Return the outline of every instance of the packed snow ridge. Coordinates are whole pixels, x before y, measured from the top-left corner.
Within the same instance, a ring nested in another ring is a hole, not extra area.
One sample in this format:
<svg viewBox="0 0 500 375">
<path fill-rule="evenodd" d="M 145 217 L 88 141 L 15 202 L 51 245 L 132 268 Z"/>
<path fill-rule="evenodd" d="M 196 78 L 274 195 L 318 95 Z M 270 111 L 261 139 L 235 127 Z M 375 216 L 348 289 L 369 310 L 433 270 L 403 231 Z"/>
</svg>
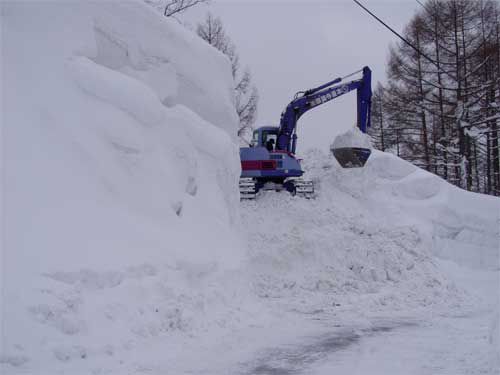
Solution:
<svg viewBox="0 0 500 375">
<path fill-rule="evenodd" d="M 318 196 L 312 201 L 268 191 L 253 202 L 239 203 L 238 180 L 240 174 L 230 61 L 175 21 L 166 19 L 142 3 L 75 2 L 53 3 L 1 3 L 4 144 L 3 233 L 0 369 L 7 374 L 176 373 L 233 374 L 255 351 L 334 324 L 369 325 L 372 317 L 432 315 L 455 309 L 471 309 L 478 298 L 456 285 L 442 269 L 441 261 L 448 258 L 467 266 L 498 272 L 499 201 L 495 198 L 464 192 L 394 156 L 374 151 L 365 169 L 342 170 L 332 157 L 314 149 L 306 155 L 306 171 L 316 183 Z M 364 135 L 352 133 L 349 140 L 358 139 L 366 147 Z"/>
<path fill-rule="evenodd" d="M 18 366 L 52 373 L 68 365 L 87 373 L 91 362 L 107 359 L 118 364 L 117 353 L 142 346 L 142 340 L 169 335 L 174 331 L 189 331 L 213 323 L 211 309 L 223 310 L 220 321 L 229 310 L 227 299 L 239 307 L 238 297 L 232 297 L 240 286 L 233 281 L 223 288 L 221 279 L 240 267 L 246 255 L 237 231 L 239 220 L 239 198 L 237 189 L 239 166 L 236 138 L 237 117 L 232 102 L 232 79 L 229 60 L 174 20 L 167 20 L 141 2 L 71 2 L 55 3 L 1 2 L 4 124 L 4 242 L 2 272 L 3 277 L 1 363 L 8 373 Z"/>
</svg>

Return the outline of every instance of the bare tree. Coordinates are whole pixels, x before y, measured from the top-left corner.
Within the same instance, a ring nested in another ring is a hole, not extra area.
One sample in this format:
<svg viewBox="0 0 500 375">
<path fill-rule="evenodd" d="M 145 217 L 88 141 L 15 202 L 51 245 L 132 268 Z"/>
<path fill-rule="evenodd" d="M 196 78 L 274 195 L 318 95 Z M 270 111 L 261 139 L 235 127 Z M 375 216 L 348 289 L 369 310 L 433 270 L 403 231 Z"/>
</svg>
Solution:
<svg viewBox="0 0 500 375">
<path fill-rule="evenodd" d="M 236 111 L 239 117 L 238 137 L 244 138 L 251 129 L 256 117 L 258 100 L 258 93 L 256 87 L 252 85 L 251 74 L 248 68 L 241 69 L 240 61 L 234 44 L 225 32 L 222 22 L 219 17 L 215 17 L 210 13 L 208 13 L 203 23 L 198 24 L 197 29 L 197 34 L 211 45 L 216 48 L 227 56 L 231 62 L 232 74 L 234 81 L 234 102 Z"/>
<path fill-rule="evenodd" d="M 373 103 L 379 106 L 372 111 L 375 126 L 371 131 L 378 147 L 397 152 L 399 156 L 441 176 L 450 182 L 468 190 L 500 196 L 500 25 L 498 17 L 499 9 L 498 2 L 493 0 L 426 0 L 405 29 L 405 36 L 419 51 L 413 49 L 402 43 L 397 44 L 391 49 L 388 64 L 388 82 L 384 87 L 375 89 Z M 433 63 L 421 58 L 424 54 L 432 57 Z M 391 141 L 395 141 L 396 151 L 392 146 Z M 382 147 L 382 133 L 385 142 Z"/>
<path fill-rule="evenodd" d="M 207 0 L 169 0 L 165 6 L 164 11 L 164 15 L 168 17 L 175 15 L 177 15 L 198 4 L 202 3 L 206 3 L 209 1 Z"/>
<path fill-rule="evenodd" d="M 256 117 L 258 101 L 258 93 L 256 87 L 251 84 L 251 75 L 247 67 L 237 84 L 235 90 L 235 104 L 237 113 L 239 117 L 240 123 L 238 131 L 238 136 L 244 138 L 251 129 Z"/>
<path fill-rule="evenodd" d="M 188 9 L 199 4 L 207 3 L 211 0 L 167 0 L 166 2 L 163 0 L 145 0 L 146 3 L 162 11 L 165 17 L 170 17 L 175 15 L 179 15 Z"/>
<path fill-rule="evenodd" d="M 207 14 L 203 23 L 198 23 L 196 33 L 211 45 L 228 56 L 234 66 L 238 67 L 239 62 L 235 52 L 235 46 L 225 32 L 221 19 L 219 17 L 215 17 L 209 12 Z M 233 70 L 233 76 L 234 74 L 234 68 Z"/>
</svg>

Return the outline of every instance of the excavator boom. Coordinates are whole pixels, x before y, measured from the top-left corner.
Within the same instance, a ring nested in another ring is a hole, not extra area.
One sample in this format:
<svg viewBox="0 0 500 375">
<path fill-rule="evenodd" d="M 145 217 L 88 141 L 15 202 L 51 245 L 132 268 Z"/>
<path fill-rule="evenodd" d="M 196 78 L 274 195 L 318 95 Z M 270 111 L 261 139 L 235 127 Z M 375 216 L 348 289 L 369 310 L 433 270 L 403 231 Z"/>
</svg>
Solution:
<svg viewBox="0 0 500 375">
<path fill-rule="evenodd" d="M 315 88 L 297 94 L 293 101 L 289 103 L 281 117 L 276 148 L 280 150 L 286 150 L 295 154 L 297 137 L 295 132 L 298 119 L 305 113 L 313 108 L 330 101 L 353 90 L 357 90 L 357 126 L 364 134 L 370 125 L 371 91 L 371 71 L 369 67 L 364 67 L 362 70 L 363 74 L 361 79 L 352 81 L 334 86 L 333 85 L 341 82 L 343 78 L 339 78 Z"/>
</svg>

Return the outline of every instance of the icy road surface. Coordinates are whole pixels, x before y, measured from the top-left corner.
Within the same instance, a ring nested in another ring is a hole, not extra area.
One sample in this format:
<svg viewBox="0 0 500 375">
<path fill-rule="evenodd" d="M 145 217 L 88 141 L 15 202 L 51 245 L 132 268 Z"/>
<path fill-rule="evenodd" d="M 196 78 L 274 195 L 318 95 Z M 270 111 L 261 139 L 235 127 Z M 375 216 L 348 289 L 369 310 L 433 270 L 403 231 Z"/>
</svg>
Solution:
<svg viewBox="0 0 500 375">
<path fill-rule="evenodd" d="M 498 359 L 498 347 L 493 346 L 495 330 L 492 326 L 496 320 L 494 306 L 495 301 L 485 299 L 483 304 L 476 306 L 476 310 L 434 317 L 428 321 L 408 318 L 372 320 L 372 327 L 329 327 L 323 335 L 303 338 L 303 345 L 292 345 L 266 349 L 255 361 L 248 364 L 249 369 L 242 371 L 243 374 L 278 375 L 293 374 L 324 375 L 330 374 L 375 375 L 401 374 L 408 375 L 445 374 L 449 375 L 470 374 L 499 374 Z M 449 269 L 461 284 L 469 289 L 480 290 L 485 298 L 498 291 L 499 272 L 490 272 L 472 271 L 449 264 Z"/>
</svg>

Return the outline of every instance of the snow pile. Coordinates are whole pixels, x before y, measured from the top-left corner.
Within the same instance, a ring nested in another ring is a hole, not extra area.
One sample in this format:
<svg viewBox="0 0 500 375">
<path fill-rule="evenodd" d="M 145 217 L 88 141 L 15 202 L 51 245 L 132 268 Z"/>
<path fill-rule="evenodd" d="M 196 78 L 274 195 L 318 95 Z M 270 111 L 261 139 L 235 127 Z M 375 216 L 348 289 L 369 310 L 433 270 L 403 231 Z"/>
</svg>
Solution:
<svg viewBox="0 0 500 375">
<path fill-rule="evenodd" d="M 283 314 L 282 322 L 296 322 L 293 329 L 301 338 L 299 343 L 287 339 L 277 348 L 267 347 L 248 373 L 340 373 L 406 373 L 424 373 L 439 367 L 446 373 L 497 373 L 499 357 L 498 336 L 499 280 L 500 199 L 463 191 L 393 155 L 374 150 L 364 168 L 342 169 L 333 157 L 318 150 L 312 150 L 303 156 L 306 177 L 314 180 L 317 198 L 310 200 L 270 191 L 260 193 L 256 202 L 243 202 L 242 216 L 248 235 L 254 289 L 260 300 Z M 303 327 L 313 322 L 319 327 L 319 334 L 304 331 Z"/>
<path fill-rule="evenodd" d="M 1 3 L 3 84 L 4 157 L 3 200 L 4 204 L 2 330 L 0 361 L 3 371 L 76 373 L 77 368 L 85 373 L 122 365 L 123 373 L 142 364 L 132 354 L 151 341 L 227 324 L 247 294 L 244 280 L 230 275 L 241 266 L 245 254 L 239 237 L 238 152 L 236 137 L 237 117 L 232 104 L 232 78 L 228 59 L 177 23 L 164 18 L 141 2 L 16 2 Z"/>
<path fill-rule="evenodd" d="M 435 175 L 418 168 L 391 154 L 375 151 L 367 171 L 376 183 L 372 197 L 384 203 L 382 207 L 389 217 L 393 215 L 399 224 L 418 225 L 422 232 L 432 239 L 432 253 L 443 259 L 450 259 L 462 265 L 489 270 L 500 270 L 499 250 L 500 228 L 500 200 L 495 197 L 468 192 L 447 183 Z"/>
<path fill-rule="evenodd" d="M 498 199 L 465 192 L 426 172 L 392 155 L 374 151 L 364 169 L 342 169 L 331 156 L 324 155 L 321 151 L 313 150 L 305 156 L 307 176 L 315 181 L 317 199 L 309 200 L 268 192 L 261 195 L 258 202 L 247 202 L 243 211 L 244 223 L 250 228 L 248 237 L 251 249 L 256 291 L 261 297 L 282 303 L 287 309 L 318 317 L 326 315 L 345 316 L 351 321 L 357 317 L 402 314 L 412 311 L 434 312 L 474 303 L 475 297 L 469 295 L 455 284 L 439 266 L 436 256 L 453 258 L 468 257 L 467 261 L 482 267 L 498 269 L 498 249 L 500 204 Z"/>
<path fill-rule="evenodd" d="M 367 134 L 362 133 L 356 125 L 350 130 L 344 133 L 337 136 L 334 140 L 330 147 L 331 150 L 335 149 L 344 148 L 353 148 L 351 147 L 361 148 L 372 149 L 370 138 Z"/>
</svg>

